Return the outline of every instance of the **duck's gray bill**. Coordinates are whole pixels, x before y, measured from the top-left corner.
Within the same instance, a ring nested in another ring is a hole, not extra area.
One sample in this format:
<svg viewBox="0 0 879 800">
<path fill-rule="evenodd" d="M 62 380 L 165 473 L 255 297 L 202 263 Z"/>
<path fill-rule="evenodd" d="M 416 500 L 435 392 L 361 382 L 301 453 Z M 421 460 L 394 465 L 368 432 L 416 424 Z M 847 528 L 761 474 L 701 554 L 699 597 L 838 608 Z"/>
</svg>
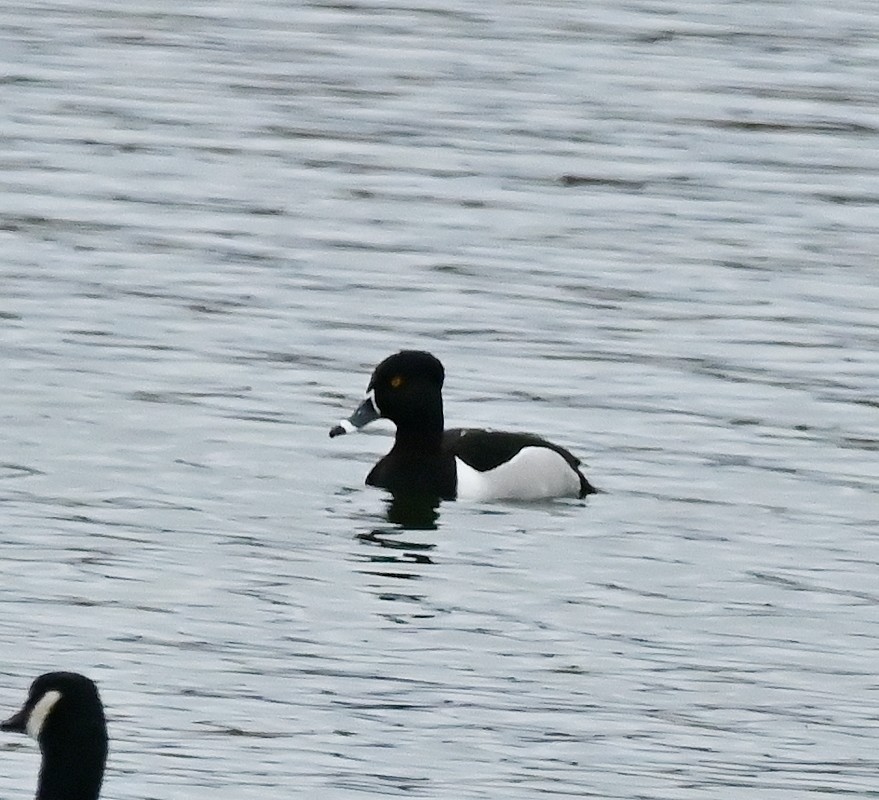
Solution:
<svg viewBox="0 0 879 800">
<path fill-rule="evenodd" d="M 342 420 L 330 430 L 329 435 L 331 438 L 355 431 L 380 417 L 380 415 L 374 403 L 372 396 L 366 397 L 353 413 L 346 419 Z"/>
</svg>

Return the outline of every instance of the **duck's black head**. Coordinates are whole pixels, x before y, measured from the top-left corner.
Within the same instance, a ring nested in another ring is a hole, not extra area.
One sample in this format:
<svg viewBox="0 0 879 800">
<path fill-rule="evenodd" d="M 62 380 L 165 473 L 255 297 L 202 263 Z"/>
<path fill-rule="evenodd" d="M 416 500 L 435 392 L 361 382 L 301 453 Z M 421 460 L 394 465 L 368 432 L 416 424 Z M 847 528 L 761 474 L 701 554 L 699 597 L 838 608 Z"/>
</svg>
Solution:
<svg viewBox="0 0 879 800">
<path fill-rule="evenodd" d="M 19 712 L 0 724 L 0 729 L 28 734 L 38 741 L 43 755 L 37 799 L 96 800 L 102 780 L 107 751 L 107 732 L 104 711 L 96 686 L 91 680 L 77 673 L 65 672 L 52 672 L 41 675 L 31 685 L 27 699 Z"/>
<path fill-rule="evenodd" d="M 423 351 L 403 350 L 385 359 L 374 370 L 368 389 L 372 395 L 376 409 L 380 415 L 391 420 L 400 428 L 418 429 L 434 431 L 443 429 L 442 387 L 444 380 L 444 369 L 440 361 L 430 353 Z"/>
</svg>

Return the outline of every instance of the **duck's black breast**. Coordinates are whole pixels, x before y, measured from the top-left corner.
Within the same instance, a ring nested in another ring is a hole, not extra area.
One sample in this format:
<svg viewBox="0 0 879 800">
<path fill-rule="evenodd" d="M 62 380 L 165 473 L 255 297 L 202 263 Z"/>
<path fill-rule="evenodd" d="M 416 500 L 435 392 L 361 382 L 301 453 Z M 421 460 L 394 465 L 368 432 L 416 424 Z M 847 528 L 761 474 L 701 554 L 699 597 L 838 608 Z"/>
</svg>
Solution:
<svg viewBox="0 0 879 800">
<path fill-rule="evenodd" d="M 396 446 L 372 468 L 366 480 L 367 484 L 385 489 L 395 495 L 417 495 L 430 496 L 448 500 L 455 499 L 457 480 L 454 456 L 444 452 L 426 452 Z"/>
</svg>

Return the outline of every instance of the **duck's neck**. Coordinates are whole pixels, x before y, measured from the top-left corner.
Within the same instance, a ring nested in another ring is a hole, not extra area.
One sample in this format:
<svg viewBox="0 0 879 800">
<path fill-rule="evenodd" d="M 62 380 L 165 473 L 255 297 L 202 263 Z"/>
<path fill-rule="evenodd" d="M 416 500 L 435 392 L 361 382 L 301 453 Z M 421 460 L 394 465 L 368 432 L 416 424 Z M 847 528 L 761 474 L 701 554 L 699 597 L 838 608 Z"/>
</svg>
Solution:
<svg viewBox="0 0 879 800">
<path fill-rule="evenodd" d="M 421 458 L 432 455 L 439 455 L 442 449 L 444 431 L 441 416 L 438 428 L 436 425 L 425 426 L 421 424 L 416 427 L 402 425 L 397 427 L 393 449 L 399 452 L 416 454 Z"/>
<path fill-rule="evenodd" d="M 395 443 L 394 447 L 401 450 L 424 455 L 439 454 L 442 447 L 444 431 L 444 419 L 442 397 L 438 392 L 435 397 L 426 398 L 411 414 L 403 417 L 395 417 L 396 430 Z"/>
<path fill-rule="evenodd" d="M 64 741 L 41 741 L 43 756 L 36 796 L 36 800 L 97 800 L 102 782 L 107 752 L 107 741 L 99 735 L 92 737 L 84 736 L 80 730 L 78 736 Z"/>
<path fill-rule="evenodd" d="M 438 398 L 437 402 L 421 407 L 414 419 L 396 419 L 397 433 L 394 439 L 394 449 L 401 453 L 417 454 L 419 458 L 423 459 L 434 455 L 438 456 L 442 450 L 444 427 L 442 398 Z"/>
</svg>

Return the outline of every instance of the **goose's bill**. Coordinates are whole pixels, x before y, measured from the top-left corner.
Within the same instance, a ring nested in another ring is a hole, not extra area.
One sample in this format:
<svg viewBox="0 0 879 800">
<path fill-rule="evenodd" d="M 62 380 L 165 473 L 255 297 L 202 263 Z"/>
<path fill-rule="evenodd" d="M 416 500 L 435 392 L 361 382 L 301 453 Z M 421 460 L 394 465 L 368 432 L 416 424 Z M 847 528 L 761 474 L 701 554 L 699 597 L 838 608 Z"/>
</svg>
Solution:
<svg viewBox="0 0 879 800">
<path fill-rule="evenodd" d="M 0 723 L 0 730 L 22 733 L 26 733 L 26 727 L 28 715 L 27 709 L 23 708 L 8 719 Z"/>
<path fill-rule="evenodd" d="M 381 416 L 376 406 L 371 392 L 347 419 L 342 420 L 330 430 L 329 434 L 331 438 L 358 430 Z"/>
</svg>

